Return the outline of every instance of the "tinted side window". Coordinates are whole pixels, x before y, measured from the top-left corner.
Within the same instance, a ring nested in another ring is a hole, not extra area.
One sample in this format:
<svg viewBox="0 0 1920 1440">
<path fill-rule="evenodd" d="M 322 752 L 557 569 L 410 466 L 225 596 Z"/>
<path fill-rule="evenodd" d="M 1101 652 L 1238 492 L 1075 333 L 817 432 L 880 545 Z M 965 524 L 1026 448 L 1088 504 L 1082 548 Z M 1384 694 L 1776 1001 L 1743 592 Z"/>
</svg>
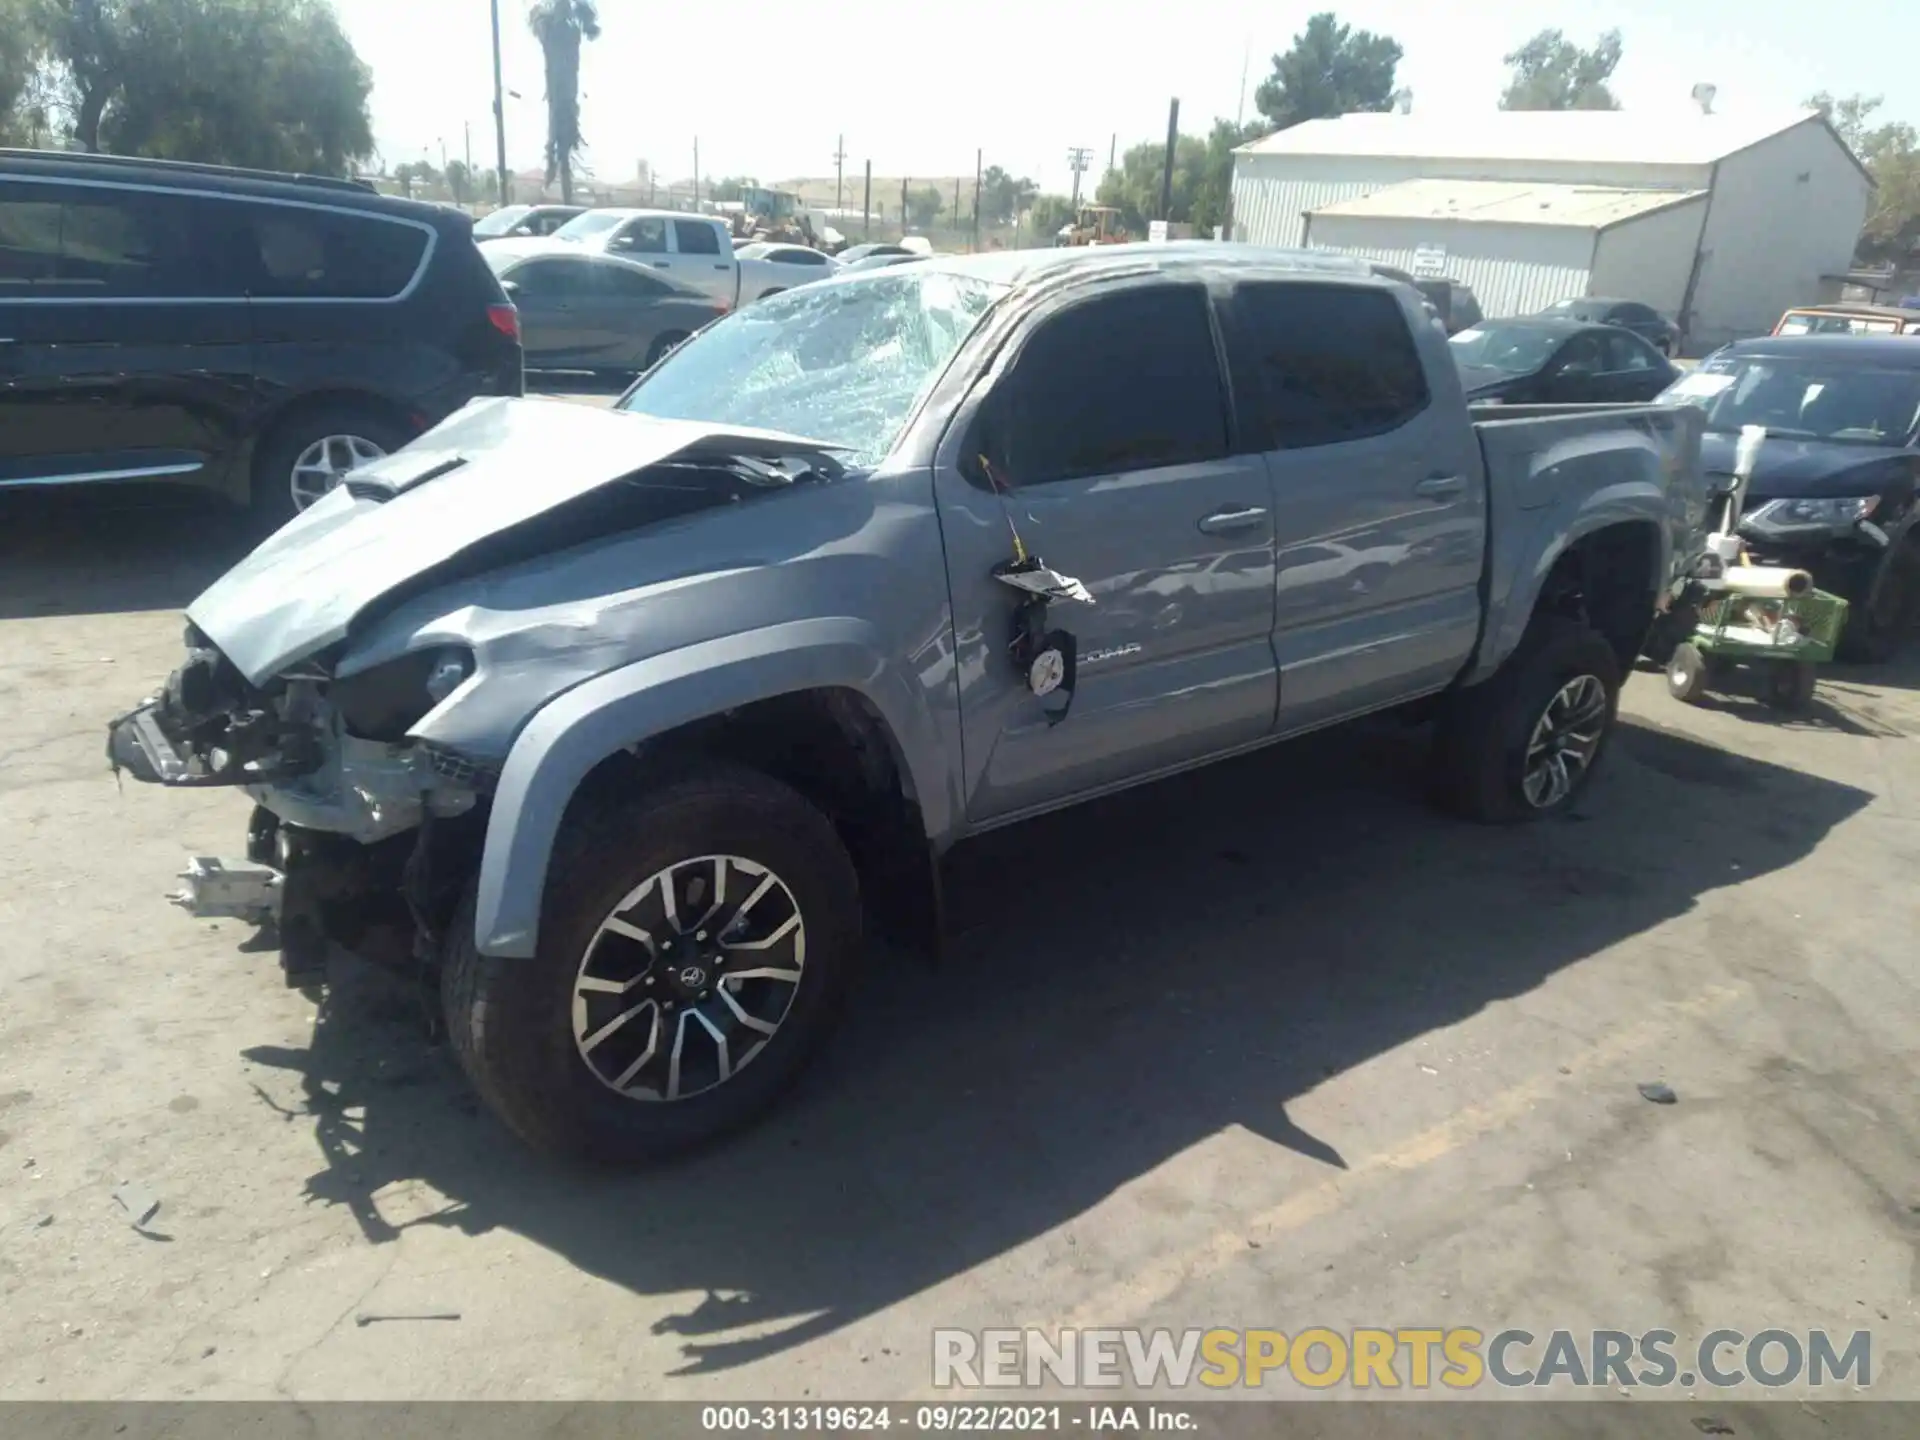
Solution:
<svg viewBox="0 0 1920 1440">
<path fill-rule="evenodd" d="M 721 253 L 718 231 L 711 225 L 697 221 L 674 221 L 674 231 L 678 253 L 685 254 L 716 255 Z"/>
<path fill-rule="evenodd" d="M 504 277 L 515 285 L 517 296 L 536 299 L 562 299 L 585 295 L 591 284 L 585 263 L 563 259 L 547 259 L 525 263 L 513 269 Z"/>
<path fill-rule="evenodd" d="M 1219 457 L 1227 451 L 1226 408 L 1204 290 L 1198 286 L 1164 284 L 1132 289 L 1081 303 L 1047 320 L 1024 347 L 997 403 L 990 444 L 1000 454 L 1012 483 L 1022 485 L 1176 465 Z"/>
<path fill-rule="evenodd" d="M 1606 369 L 1613 372 L 1649 370 L 1655 367 L 1657 358 L 1651 349 L 1629 332 L 1622 332 L 1607 339 Z"/>
<path fill-rule="evenodd" d="M 393 298 L 406 288 L 418 270 L 429 240 L 426 233 L 413 225 L 376 218 L 288 206 L 252 205 L 239 207 L 247 242 L 245 248 L 254 270 L 250 293 L 263 298 Z"/>
<path fill-rule="evenodd" d="M 75 185 L 0 184 L 0 298 L 173 297 L 233 293 L 231 277 L 216 284 L 221 265 L 211 262 L 210 248 L 199 236 L 198 206 L 188 197 Z"/>
<path fill-rule="evenodd" d="M 827 258 L 823 253 L 807 249 L 797 248 L 777 253 L 773 258 L 786 263 L 804 265 L 826 265 Z"/>
<path fill-rule="evenodd" d="M 1385 433 L 1402 426 L 1426 408 L 1430 398 L 1421 358 L 1398 303 L 1387 291 L 1342 286 L 1276 282 L 1239 285 L 1234 294 L 1235 370 L 1246 408 L 1265 421 L 1268 445 L 1277 450 L 1339 443 Z"/>
<path fill-rule="evenodd" d="M 672 285 L 651 275 L 628 269 L 615 262 L 593 267 L 593 281 L 599 293 L 616 298 L 631 299 L 639 298 L 650 299 L 663 297 L 673 292 Z"/>
<path fill-rule="evenodd" d="M 1556 356 L 1550 368 L 1561 372 L 1575 374 L 1596 374 L 1607 368 L 1600 335 L 1580 334 L 1568 341 Z"/>
</svg>

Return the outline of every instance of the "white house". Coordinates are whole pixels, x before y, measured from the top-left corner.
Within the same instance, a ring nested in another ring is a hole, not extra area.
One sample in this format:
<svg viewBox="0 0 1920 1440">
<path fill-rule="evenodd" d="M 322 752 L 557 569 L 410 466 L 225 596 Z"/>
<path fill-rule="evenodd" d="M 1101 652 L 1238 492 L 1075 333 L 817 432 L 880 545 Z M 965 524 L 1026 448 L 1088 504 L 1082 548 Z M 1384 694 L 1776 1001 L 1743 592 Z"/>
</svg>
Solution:
<svg viewBox="0 0 1920 1440">
<path fill-rule="evenodd" d="M 1862 165 L 1816 111 L 1759 118 L 1689 110 L 1669 113 L 1620 111 L 1362 114 L 1305 122 L 1237 150 L 1233 186 L 1233 238 L 1256 244 L 1333 249 L 1384 261 L 1418 274 L 1451 277 L 1472 285 L 1487 316 L 1533 312 L 1558 299 L 1583 295 L 1640 300 L 1678 319 L 1694 354 L 1741 336 L 1768 332 L 1785 308 L 1821 297 L 1824 279 L 1848 270 L 1873 186 Z"/>
</svg>

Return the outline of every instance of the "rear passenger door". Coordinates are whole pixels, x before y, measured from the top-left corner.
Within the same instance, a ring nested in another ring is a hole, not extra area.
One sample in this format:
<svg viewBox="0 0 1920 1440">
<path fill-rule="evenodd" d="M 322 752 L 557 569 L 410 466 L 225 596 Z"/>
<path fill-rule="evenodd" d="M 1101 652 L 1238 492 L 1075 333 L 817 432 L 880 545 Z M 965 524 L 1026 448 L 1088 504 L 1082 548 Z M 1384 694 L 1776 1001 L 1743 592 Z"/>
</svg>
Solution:
<svg viewBox="0 0 1920 1440">
<path fill-rule="evenodd" d="M 244 289 L 206 207 L 219 204 L 183 194 L 77 182 L 0 179 L 0 485 L 195 478 L 218 482 L 236 457 L 252 404 L 253 362 Z"/>
<path fill-rule="evenodd" d="M 555 256 L 536 259 L 515 267 L 507 277 L 513 301 L 519 311 L 526 366 L 533 369 L 564 370 L 595 368 L 593 357 L 611 342 L 611 327 L 595 303 L 594 263 L 585 256 Z"/>
<path fill-rule="evenodd" d="M 698 219 L 687 220 L 675 219 L 671 227 L 673 250 L 667 270 L 673 281 L 712 297 L 717 303 L 732 306 L 737 298 L 737 285 L 731 243 L 714 223 Z"/>
<path fill-rule="evenodd" d="M 1653 347 L 1633 332 L 1620 330 L 1605 337 L 1602 397 L 1609 402 L 1636 403 L 1650 400 L 1667 386 L 1670 371 L 1665 361 Z"/>
<path fill-rule="evenodd" d="M 936 483 L 961 660 L 963 746 L 969 816 L 978 823 L 1063 802 L 1258 740 L 1271 731 L 1276 691 L 1272 656 L 1273 558 L 1269 488 L 1258 456 L 1236 455 L 1207 289 L 1200 285 L 1156 281 L 1102 286 L 1098 294 L 1055 301 L 1003 355 L 980 417 L 963 441 L 960 469 L 940 468 Z M 1095 604 L 1057 603 L 1049 619 L 1077 639 L 1078 671 L 1071 711 L 1053 725 L 1008 654 L 1017 594 L 992 576 L 1012 555 L 1011 524 L 1034 554 L 1089 587 Z M 1003 501 L 976 460 L 983 453 L 1010 492 Z"/>
<path fill-rule="evenodd" d="M 1252 281 L 1235 285 L 1225 316 L 1238 412 L 1271 477 L 1275 516 L 1276 592 L 1273 646 L 1279 670 L 1278 729 L 1293 732 L 1429 693 L 1449 683 L 1468 658 L 1478 635 L 1486 514 L 1478 451 L 1454 387 L 1438 397 L 1429 389 L 1428 373 L 1451 373 L 1445 342 L 1429 323 L 1414 331 L 1409 310 L 1385 287 L 1332 282 Z"/>
</svg>

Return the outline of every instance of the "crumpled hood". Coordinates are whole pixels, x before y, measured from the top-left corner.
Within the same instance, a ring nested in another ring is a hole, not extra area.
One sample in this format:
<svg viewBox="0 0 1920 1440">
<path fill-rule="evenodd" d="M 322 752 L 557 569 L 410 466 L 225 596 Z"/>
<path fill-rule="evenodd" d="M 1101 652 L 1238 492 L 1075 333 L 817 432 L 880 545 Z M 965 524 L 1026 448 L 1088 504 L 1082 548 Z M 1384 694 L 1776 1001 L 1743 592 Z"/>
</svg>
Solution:
<svg viewBox="0 0 1920 1440">
<path fill-rule="evenodd" d="M 473 402 L 402 450 L 362 470 L 269 538 L 192 603 L 186 616 L 255 685 L 343 639 L 357 616 L 397 587 L 453 559 L 481 542 L 662 460 L 704 452 L 745 457 L 830 453 L 831 444 L 767 431 L 667 419 L 544 399 L 486 399 Z"/>
<path fill-rule="evenodd" d="M 1848 497 L 1875 494 L 1913 467 L 1920 468 L 1920 455 L 1897 446 L 1770 436 L 1761 448 L 1747 494 L 1750 500 Z M 1702 465 L 1709 473 L 1732 474 L 1738 436 L 1710 431 L 1702 439 Z"/>
</svg>

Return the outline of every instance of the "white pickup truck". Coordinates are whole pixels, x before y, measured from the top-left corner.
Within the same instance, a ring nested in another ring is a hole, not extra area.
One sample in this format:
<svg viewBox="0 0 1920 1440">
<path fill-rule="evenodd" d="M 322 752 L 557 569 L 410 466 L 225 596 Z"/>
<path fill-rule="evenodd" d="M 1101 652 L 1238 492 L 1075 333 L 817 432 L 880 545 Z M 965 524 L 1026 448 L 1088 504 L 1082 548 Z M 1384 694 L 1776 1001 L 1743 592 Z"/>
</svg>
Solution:
<svg viewBox="0 0 1920 1440">
<path fill-rule="evenodd" d="M 797 264 L 760 251 L 789 251 L 805 247 L 781 246 L 747 247 L 750 252 L 737 255 L 725 223 L 713 217 L 682 212 L 609 208 L 588 210 L 548 236 L 492 241 L 487 248 L 490 257 L 580 248 L 612 254 L 655 268 L 673 280 L 733 307 L 831 275 L 837 268 L 828 256 L 813 252 L 821 263 Z"/>
</svg>

